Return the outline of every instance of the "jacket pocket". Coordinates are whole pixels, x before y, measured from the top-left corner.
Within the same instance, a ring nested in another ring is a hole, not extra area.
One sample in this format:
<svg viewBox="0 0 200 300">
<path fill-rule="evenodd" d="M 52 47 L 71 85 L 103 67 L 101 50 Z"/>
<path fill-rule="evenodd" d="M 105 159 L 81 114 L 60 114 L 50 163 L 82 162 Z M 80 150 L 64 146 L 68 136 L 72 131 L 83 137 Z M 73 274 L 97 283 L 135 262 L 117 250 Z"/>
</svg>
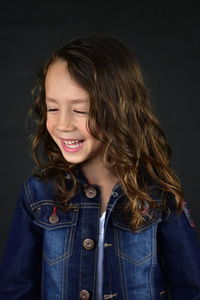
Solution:
<svg viewBox="0 0 200 300">
<path fill-rule="evenodd" d="M 51 205 L 47 204 L 47 205 L 43 204 L 37 208 L 38 212 L 37 217 L 34 222 L 39 227 L 43 228 L 43 257 L 46 262 L 51 265 L 55 264 L 59 262 L 64 259 L 66 259 L 71 255 L 72 251 L 73 242 L 74 236 L 74 231 L 76 227 L 78 216 L 78 209 L 72 209 L 66 212 L 58 208 L 55 213 L 53 204 Z M 56 215 L 56 219 L 52 220 L 51 215 Z"/>
<path fill-rule="evenodd" d="M 133 231 L 130 227 L 124 220 L 119 218 L 117 214 L 114 213 L 112 217 L 113 227 L 114 233 L 115 247 L 117 255 L 127 260 L 131 263 L 137 265 L 142 264 L 156 254 L 157 250 L 156 240 L 157 224 L 162 220 L 157 216 L 153 217 L 150 222 L 148 222 L 136 231 Z"/>
</svg>

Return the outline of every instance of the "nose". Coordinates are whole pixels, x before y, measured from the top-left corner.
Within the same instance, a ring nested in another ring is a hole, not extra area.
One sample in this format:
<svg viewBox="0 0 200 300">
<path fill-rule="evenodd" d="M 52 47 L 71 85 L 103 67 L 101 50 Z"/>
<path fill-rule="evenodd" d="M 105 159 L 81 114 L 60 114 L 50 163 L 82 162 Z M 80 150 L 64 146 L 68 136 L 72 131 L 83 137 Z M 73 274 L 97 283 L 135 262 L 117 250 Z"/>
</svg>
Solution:
<svg viewBox="0 0 200 300">
<path fill-rule="evenodd" d="M 72 131 L 75 130 L 76 127 L 74 123 L 73 117 L 68 114 L 65 112 L 61 113 L 58 119 L 57 126 L 57 130 L 59 131 L 63 131 L 61 132 L 66 131 L 64 132 L 68 131 Z"/>
</svg>

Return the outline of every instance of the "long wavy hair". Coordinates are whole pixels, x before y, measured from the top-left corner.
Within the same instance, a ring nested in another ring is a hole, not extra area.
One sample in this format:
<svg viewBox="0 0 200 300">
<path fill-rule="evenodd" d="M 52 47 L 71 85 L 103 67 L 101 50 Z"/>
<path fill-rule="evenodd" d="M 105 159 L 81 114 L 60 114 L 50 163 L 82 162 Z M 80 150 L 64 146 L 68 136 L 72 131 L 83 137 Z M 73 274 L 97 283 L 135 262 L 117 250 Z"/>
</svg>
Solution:
<svg viewBox="0 0 200 300">
<path fill-rule="evenodd" d="M 119 41 L 110 37 L 89 37 L 75 40 L 53 53 L 44 65 L 33 92 L 34 101 L 30 113 L 35 122 L 35 129 L 31 136 L 33 157 L 36 164 L 34 174 L 44 179 L 53 177 L 59 201 L 65 207 L 70 206 L 70 199 L 76 192 L 78 184 L 76 180 L 76 164 L 69 163 L 64 159 L 60 150 L 47 131 L 46 125 L 47 111 L 45 101 L 45 78 L 49 67 L 57 60 L 64 60 L 72 78 L 90 94 L 90 108 L 88 116 L 88 129 L 95 138 L 102 141 L 106 146 L 103 155 L 105 165 L 111 173 L 118 177 L 122 188 L 128 200 L 125 211 L 130 224 L 135 230 L 145 222 L 144 214 L 148 214 L 147 207 L 155 207 L 155 201 L 151 197 L 147 186 L 153 184 L 157 186 L 163 191 L 172 195 L 175 200 L 177 213 L 181 211 L 183 200 L 183 193 L 179 180 L 170 166 L 171 149 L 166 141 L 166 137 L 153 110 L 139 65 L 135 58 L 134 54 L 130 51 Z M 71 189 L 67 190 L 65 174 L 70 174 L 72 181 Z M 99 137 L 97 128 L 101 129 L 103 136 Z"/>
</svg>

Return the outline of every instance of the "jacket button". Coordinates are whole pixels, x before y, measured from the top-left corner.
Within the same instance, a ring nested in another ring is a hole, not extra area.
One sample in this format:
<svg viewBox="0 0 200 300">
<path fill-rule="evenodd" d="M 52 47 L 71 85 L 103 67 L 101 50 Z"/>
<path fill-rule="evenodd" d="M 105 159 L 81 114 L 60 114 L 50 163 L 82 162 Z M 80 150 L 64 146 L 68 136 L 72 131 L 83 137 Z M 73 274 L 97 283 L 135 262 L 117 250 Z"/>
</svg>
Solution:
<svg viewBox="0 0 200 300">
<path fill-rule="evenodd" d="M 97 194 L 97 193 L 96 189 L 92 187 L 87 187 L 89 188 L 86 188 L 85 192 L 87 197 L 90 198 L 94 198 Z"/>
<path fill-rule="evenodd" d="M 83 242 L 83 246 L 86 250 L 90 250 L 94 248 L 94 241 L 91 239 L 85 239 Z"/>
<path fill-rule="evenodd" d="M 89 299 L 90 295 L 88 291 L 86 290 L 81 290 L 80 293 L 80 298 L 81 300 L 85 300 Z"/>
<path fill-rule="evenodd" d="M 49 219 L 49 223 L 53 224 L 57 224 L 59 221 L 59 217 L 55 214 L 51 214 L 53 215 L 50 215 Z"/>
</svg>

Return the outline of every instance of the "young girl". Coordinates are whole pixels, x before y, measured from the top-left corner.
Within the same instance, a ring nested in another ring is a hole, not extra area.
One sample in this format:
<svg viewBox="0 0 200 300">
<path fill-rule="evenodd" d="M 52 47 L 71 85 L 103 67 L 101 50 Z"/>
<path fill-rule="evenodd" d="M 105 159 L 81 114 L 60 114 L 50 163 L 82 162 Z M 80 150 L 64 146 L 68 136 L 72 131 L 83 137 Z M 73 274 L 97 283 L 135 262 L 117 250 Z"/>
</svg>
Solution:
<svg viewBox="0 0 200 300">
<path fill-rule="evenodd" d="M 169 299 L 169 295 L 176 300 L 200 300 L 200 251 L 193 223 L 185 204 L 180 184 L 170 165 L 170 150 L 163 132 L 151 107 L 139 67 L 133 55 L 120 41 L 107 37 L 89 37 L 75 40 L 53 54 L 44 66 L 42 75 L 34 92 L 35 97 L 32 113 L 37 128 L 31 140 L 36 166 L 34 174 L 25 181 L 17 206 L 7 246 L 6 254 L 1 268 L 0 293 L 0 300 L 40 300 L 76 300 L 80 299 L 149 300 Z"/>
</svg>

